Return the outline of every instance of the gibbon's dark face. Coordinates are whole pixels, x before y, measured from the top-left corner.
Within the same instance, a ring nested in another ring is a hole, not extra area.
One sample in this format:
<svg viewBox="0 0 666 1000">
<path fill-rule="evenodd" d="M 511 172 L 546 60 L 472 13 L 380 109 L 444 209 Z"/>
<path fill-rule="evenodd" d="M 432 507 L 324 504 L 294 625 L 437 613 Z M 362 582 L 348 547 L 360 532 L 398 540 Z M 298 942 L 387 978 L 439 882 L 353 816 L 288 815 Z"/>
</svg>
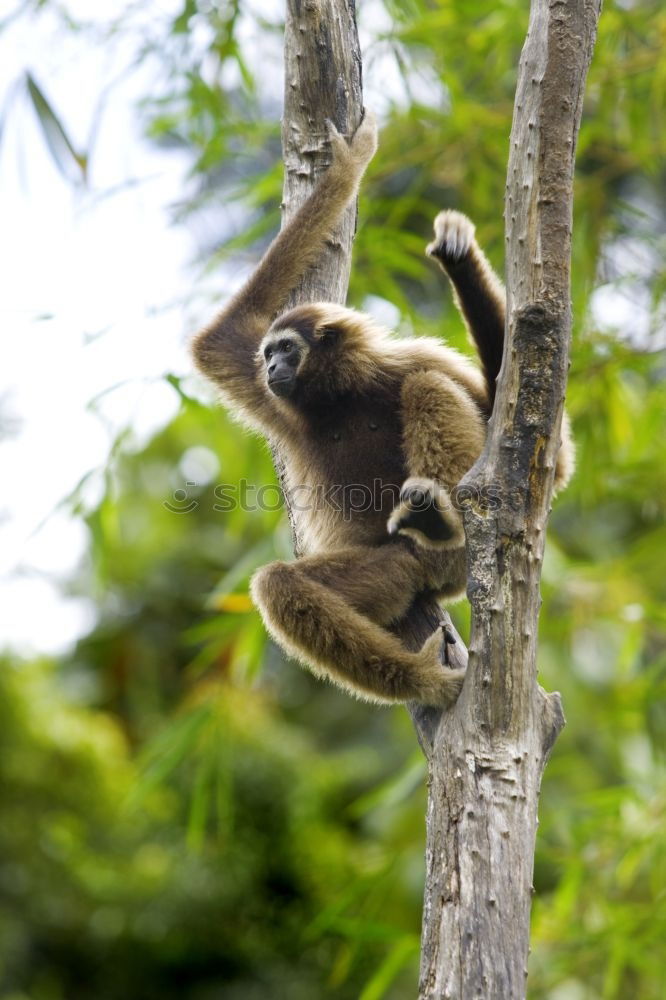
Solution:
<svg viewBox="0 0 666 1000">
<path fill-rule="evenodd" d="M 299 369 L 307 352 L 307 347 L 300 337 L 293 335 L 291 331 L 285 330 L 265 341 L 262 350 L 266 368 L 267 384 L 272 393 L 281 398 L 289 398 L 293 395 L 296 388 Z"/>
</svg>

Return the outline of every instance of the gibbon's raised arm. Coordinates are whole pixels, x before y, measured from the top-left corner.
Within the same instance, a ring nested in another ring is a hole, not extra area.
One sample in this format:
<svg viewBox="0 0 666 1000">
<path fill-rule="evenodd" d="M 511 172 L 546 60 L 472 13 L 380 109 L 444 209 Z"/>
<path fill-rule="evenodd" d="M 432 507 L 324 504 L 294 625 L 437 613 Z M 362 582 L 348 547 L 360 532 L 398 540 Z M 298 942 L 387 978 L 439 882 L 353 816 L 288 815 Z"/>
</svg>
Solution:
<svg viewBox="0 0 666 1000">
<path fill-rule="evenodd" d="M 504 287 L 475 239 L 475 226 L 464 214 L 451 210 L 446 210 L 438 215 L 434 222 L 435 239 L 427 248 L 426 253 L 435 259 L 446 273 L 454 289 L 454 296 L 478 350 L 486 383 L 488 398 L 488 416 L 492 413 L 496 392 L 496 383 L 501 367 L 503 354 L 506 312 L 506 295 Z M 556 462 L 554 485 L 555 491 L 562 489 L 570 481 L 575 463 L 575 450 L 568 417 L 565 411 L 563 416 L 560 447 Z"/>
<path fill-rule="evenodd" d="M 374 116 L 367 112 L 349 144 L 333 125 L 328 126 L 333 161 L 309 197 L 273 242 L 251 277 L 220 314 L 194 337 L 191 353 L 199 370 L 218 384 L 229 401 L 243 409 L 249 417 L 261 420 L 262 411 L 268 406 L 273 414 L 275 403 L 258 372 L 255 356 L 262 338 L 303 274 L 316 259 L 332 229 L 351 200 L 356 196 L 363 174 L 377 147 L 377 132 Z"/>
<path fill-rule="evenodd" d="M 497 381 L 502 362 L 506 308 L 506 294 L 503 286 L 475 239 L 475 226 L 464 214 L 451 210 L 446 210 L 438 215 L 434 223 L 435 239 L 425 251 L 438 262 L 451 281 L 457 303 L 478 351 L 487 385 L 489 412 L 493 410 Z"/>
</svg>

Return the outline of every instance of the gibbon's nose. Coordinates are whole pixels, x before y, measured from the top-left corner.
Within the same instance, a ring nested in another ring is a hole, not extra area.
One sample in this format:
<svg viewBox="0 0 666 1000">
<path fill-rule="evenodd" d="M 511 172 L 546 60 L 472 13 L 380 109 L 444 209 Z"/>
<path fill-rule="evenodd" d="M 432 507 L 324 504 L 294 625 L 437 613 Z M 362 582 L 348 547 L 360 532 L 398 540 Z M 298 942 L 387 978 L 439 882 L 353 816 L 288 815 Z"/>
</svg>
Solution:
<svg viewBox="0 0 666 1000">
<path fill-rule="evenodd" d="M 293 379 L 295 372 L 295 366 L 291 364 L 280 354 L 276 354 L 267 366 L 268 382 L 274 382 L 289 379 Z"/>
</svg>

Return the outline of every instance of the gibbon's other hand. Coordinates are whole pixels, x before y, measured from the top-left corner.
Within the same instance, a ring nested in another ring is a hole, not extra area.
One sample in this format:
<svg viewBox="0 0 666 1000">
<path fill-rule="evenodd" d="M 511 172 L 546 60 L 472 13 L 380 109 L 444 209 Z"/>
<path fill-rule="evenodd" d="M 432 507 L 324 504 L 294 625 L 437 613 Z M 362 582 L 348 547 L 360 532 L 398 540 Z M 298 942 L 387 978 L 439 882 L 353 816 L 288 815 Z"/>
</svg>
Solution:
<svg viewBox="0 0 666 1000">
<path fill-rule="evenodd" d="M 346 171 L 350 170 L 357 176 L 362 175 L 377 149 L 378 143 L 378 133 L 375 115 L 366 109 L 363 119 L 349 142 L 339 131 L 331 120 L 326 121 L 333 158 L 333 166 Z"/>
<path fill-rule="evenodd" d="M 412 538 L 423 547 L 437 549 L 457 548 L 464 543 L 463 524 L 459 513 L 455 508 L 448 490 L 433 480 L 411 476 L 402 486 L 399 503 L 393 511 L 387 525 L 388 535 L 402 534 Z"/>
<path fill-rule="evenodd" d="M 439 213 L 434 221 L 435 238 L 426 248 L 426 255 L 440 259 L 445 264 L 456 264 L 466 257 L 474 243 L 475 231 L 474 225 L 469 218 L 462 213 L 452 210 L 446 210 Z"/>
</svg>

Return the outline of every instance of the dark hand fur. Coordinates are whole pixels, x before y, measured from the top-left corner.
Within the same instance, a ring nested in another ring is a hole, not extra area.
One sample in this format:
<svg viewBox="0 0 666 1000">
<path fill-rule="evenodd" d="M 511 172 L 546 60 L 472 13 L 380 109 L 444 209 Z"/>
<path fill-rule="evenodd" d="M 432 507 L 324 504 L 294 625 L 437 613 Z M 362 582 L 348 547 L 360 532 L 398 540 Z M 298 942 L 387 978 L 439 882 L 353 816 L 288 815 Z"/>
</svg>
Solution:
<svg viewBox="0 0 666 1000">
<path fill-rule="evenodd" d="M 443 212 L 435 219 L 435 240 L 427 250 L 445 269 L 480 355 L 483 374 L 459 353 L 432 339 L 396 340 L 363 314 L 329 303 L 306 304 L 277 317 L 293 287 L 318 254 L 332 227 L 356 194 L 365 169 L 377 146 L 375 121 L 367 114 L 350 143 L 331 128 L 332 164 L 308 200 L 274 241 L 250 280 L 222 313 L 194 339 L 193 354 L 198 368 L 217 383 L 229 408 L 269 439 L 285 463 L 286 489 L 294 491 L 293 511 L 304 555 L 292 563 L 275 563 L 260 570 L 252 580 L 252 594 L 273 637 L 310 669 L 361 696 L 379 702 L 414 700 L 433 705 L 448 705 L 457 698 L 464 677 L 440 665 L 441 635 L 435 634 L 418 653 L 411 653 L 385 628 L 402 617 L 418 592 L 429 591 L 449 599 L 461 597 L 465 586 L 465 557 L 461 518 L 449 494 L 482 451 L 502 354 L 505 307 L 504 289 L 475 241 L 473 224 L 458 212 Z M 299 353 L 296 387 L 289 399 L 277 398 L 267 386 L 266 363 L 258 348 L 268 333 L 268 340 L 290 337 Z M 565 425 L 556 483 L 563 486 L 570 475 L 573 451 Z M 420 493 L 426 498 L 425 512 L 414 509 Z"/>
</svg>

